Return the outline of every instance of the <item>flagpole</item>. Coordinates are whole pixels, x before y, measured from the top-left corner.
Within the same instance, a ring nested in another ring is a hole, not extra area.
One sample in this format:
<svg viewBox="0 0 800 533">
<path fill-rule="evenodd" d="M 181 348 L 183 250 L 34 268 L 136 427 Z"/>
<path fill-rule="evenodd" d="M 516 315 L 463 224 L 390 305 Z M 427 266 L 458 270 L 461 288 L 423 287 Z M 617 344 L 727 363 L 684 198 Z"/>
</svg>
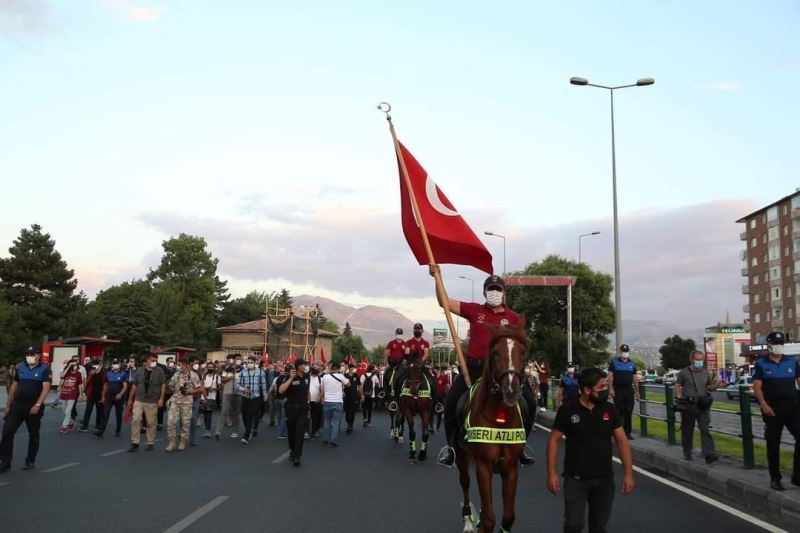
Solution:
<svg viewBox="0 0 800 533">
<path fill-rule="evenodd" d="M 458 335 L 449 306 L 449 298 L 443 283 L 440 270 L 435 260 L 419 209 L 412 185 L 390 114 L 391 106 L 386 103 L 381 103 L 377 108 L 386 114 L 396 153 L 407 190 L 408 190 L 413 211 L 419 229 L 430 267 L 434 277 L 437 296 L 444 311 L 450 332 L 454 342 L 456 352 L 463 377 L 467 386 L 471 386 L 471 380 L 466 362 L 461 347 Z"/>
</svg>

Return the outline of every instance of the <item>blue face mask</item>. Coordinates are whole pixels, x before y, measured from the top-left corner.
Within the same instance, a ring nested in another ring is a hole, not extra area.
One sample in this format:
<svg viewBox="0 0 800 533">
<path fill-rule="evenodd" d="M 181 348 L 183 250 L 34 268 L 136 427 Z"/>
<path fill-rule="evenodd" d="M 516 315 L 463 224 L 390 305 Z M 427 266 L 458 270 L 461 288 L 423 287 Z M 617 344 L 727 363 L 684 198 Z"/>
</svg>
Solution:
<svg viewBox="0 0 800 533">
<path fill-rule="evenodd" d="M 695 369 L 702 369 L 704 365 L 704 362 L 701 360 L 697 361 L 693 361 L 693 365 Z"/>
</svg>

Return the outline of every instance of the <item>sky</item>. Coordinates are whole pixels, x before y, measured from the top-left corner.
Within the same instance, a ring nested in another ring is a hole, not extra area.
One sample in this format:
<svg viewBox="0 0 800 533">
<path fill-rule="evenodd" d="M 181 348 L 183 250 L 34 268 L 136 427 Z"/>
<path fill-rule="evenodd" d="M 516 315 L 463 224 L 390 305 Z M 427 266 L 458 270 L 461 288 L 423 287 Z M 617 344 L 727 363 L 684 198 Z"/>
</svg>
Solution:
<svg viewBox="0 0 800 533">
<path fill-rule="evenodd" d="M 604 85 L 621 85 L 652 76 L 657 83 L 615 92 L 615 109 L 623 317 L 666 321 L 692 328 L 742 317 L 739 218 L 796 190 L 800 157 L 797 147 L 800 4 L 792 1 L 626 2 L 293 2 L 172 0 L 0 0 L 0 182 L 3 186 L 0 232 L 0 256 L 22 228 L 38 222 L 51 234 L 88 296 L 118 282 L 144 276 L 159 261 L 161 241 L 182 232 L 204 236 L 234 294 L 285 288 L 357 305 L 387 305 L 418 321 L 442 318 L 426 268 L 417 265 L 402 236 L 397 168 L 386 121 L 375 105 L 388 100 L 399 136 L 494 254 L 496 271 L 503 271 L 503 240 L 482 235 L 487 230 L 506 236 L 508 272 L 554 253 L 576 259 L 579 233 L 602 232 L 583 239 L 582 259 L 594 268 L 613 273 L 612 207 L 609 94 L 601 89 L 569 85 L 571 75 Z M 473 277 L 477 300 L 484 275 L 471 267 L 443 266 L 449 296 L 469 301 Z"/>
</svg>

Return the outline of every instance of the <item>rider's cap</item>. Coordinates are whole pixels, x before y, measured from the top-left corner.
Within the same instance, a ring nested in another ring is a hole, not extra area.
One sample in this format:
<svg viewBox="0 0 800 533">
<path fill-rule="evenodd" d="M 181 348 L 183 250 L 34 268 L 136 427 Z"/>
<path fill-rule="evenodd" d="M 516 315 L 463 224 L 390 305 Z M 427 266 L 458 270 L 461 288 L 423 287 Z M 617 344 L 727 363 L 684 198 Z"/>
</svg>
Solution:
<svg viewBox="0 0 800 533">
<path fill-rule="evenodd" d="M 403 333 L 403 329 L 401 328 L 397 328 L 395 332 L 396 335 L 402 335 Z"/>
<path fill-rule="evenodd" d="M 626 344 L 622 344 L 620 347 L 620 352 L 624 352 L 626 353 L 630 351 L 630 349 L 628 345 Z"/>
<path fill-rule="evenodd" d="M 423 330 L 423 325 L 420 323 L 415 323 L 413 327 L 414 330 Z"/>
<path fill-rule="evenodd" d="M 484 287 L 484 291 L 490 288 L 496 288 L 501 290 L 505 290 L 505 283 L 501 276 L 494 275 L 490 275 L 485 281 L 483 287 Z"/>
<path fill-rule="evenodd" d="M 785 337 L 783 333 L 779 331 L 773 331 L 768 334 L 766 338 L 767 344 L 778 345 L 783 345 L 785 342 Z"/>
</svg>

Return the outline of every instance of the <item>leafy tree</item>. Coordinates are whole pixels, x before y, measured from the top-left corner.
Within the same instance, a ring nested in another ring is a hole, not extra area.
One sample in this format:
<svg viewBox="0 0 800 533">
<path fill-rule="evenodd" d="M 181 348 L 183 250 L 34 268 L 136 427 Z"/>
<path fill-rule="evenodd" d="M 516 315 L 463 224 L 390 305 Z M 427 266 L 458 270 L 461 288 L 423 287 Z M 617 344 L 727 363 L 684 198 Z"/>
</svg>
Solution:
<svg viewBox="0 0 800 533">
<path fill-rule="evenodd" d="M 130 354 L 138 354 L 159 343 L 158 332 L 155 318 L 153 292 L 150 284 L 144 280 L 134 280 L 100 291 L 90 308 L 99 334 L 120 340 L 120 344 L 111 348 L 112 353 L 124 357 Z"/>
<path fill-rule="evenodd" d="M 148 273 L 148 279 L 153 285 L 153 302 L 160 339 L 169 344 L 183 344 L 202 349 L 218 345 L 218 334 L 216 330 L 216 316 L 220 299 L 228 289 L 221 287 L 217 274 L 218 259 L 214 258 L 206 249 L 206 243 L 204 238 L 183 233 L 162 243 L 164 253 L 160 265 Z"/>
<path fill-rule="evenodd" d="M 610 297 L 613 286 L 611 275 L 594 271 L 585 264 L 552 255 L 539 262 L 535 262 L 513 275 L 569 275 L 578 277 L 572 290 L 573 336 L 573 354 L 581 366 L 597 366 L 607 361 L 608 334 L 614 330 L 615 312 Z M 507 301 L 510 307 L 526 317 L 526 327 L 531 331 L 528 357 L 548 361 L 557 373 L 566 366 L 567 342 L 567 291 L 565 287 L 509 287 L 507 291 Z"/>
<path fill-rule="evenodd" d="M 252 291 L 243 297 L 230 300 L 223 308 L 219 315 L 218 322 L 219 327 L 225 326 L 258 320 L 264 318 L 268 302 L 273 301 L 275 297 L 274 293 L 263 292 L 259 291 Z"/>
<path fill-rule="evenodd" d="M 352 355 L 355 359 L 359 359 L 363 356 L 368 354 L 368 352 L 364 345 L 362 337 L 350 334 L 351 335 L 343 335 L 334 340 L 333 345 L 333 360 L 341 362 L 349 355 Z"/>
<path fill-rule="evenodd" d="M 22 228 L 19 236 L 9 249 L 9 257 L 0 259 L 0 290 L 8 303 L 18 308 L 23 325 L 22 330 L 29 344 L 39 343 L 45 335 L 53 337 L 75 334 L 77 329 L 85 325 L 86 299 L 82 294 L 74 295 L 77 284 L 74 274 L 55 247 L 55 242 L 48 233 L 43 233 L 41 226 L 34 224 L 28 229 Z"/>
<path fill-rule="evenodd" d="M 375 346 L 369 351 L 368 358 L 369 362 L 373 364 L 379 364 L 385 362 L 385 351 L 386 347 L 383 343 Z"/>
<path fill-rule="evenodd" d="M 694 339 L 683 339 L 678 334 L 664 340 L 664 344 L 658 349 L 661 356 L 661 366 L 665 369 L 680 369 L 690 365 L 690 353 L 697 348 Z"/>
<path fill-rule="evenodd" d="M 647 369 L 647 363 L 642 358 L 638 357 L 632 357 L 631 361 L 632 360 L 636 366 L 636 370 L 639 371 L 643 371 Z"/>
<path fill-rule="evenodd" d="M 0 363 L 9 363 L 19 360 L 24 350 L 28 345 L 28 339 L 24 330 L 24 323 L 19 309 L 4 300 L 0 293 Z"/>
</svg>

